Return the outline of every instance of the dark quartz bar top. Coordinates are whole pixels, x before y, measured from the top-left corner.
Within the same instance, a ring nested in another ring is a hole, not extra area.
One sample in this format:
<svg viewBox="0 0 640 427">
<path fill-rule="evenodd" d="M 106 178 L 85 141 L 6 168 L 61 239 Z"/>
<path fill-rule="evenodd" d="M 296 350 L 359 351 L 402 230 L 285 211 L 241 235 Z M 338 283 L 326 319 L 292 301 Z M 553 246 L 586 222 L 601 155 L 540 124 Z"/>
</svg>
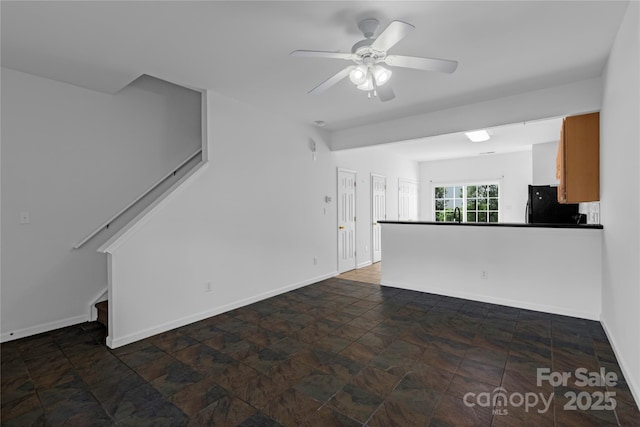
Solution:
<svg viewBox="0 0 640 427">
<path fill-rule="evenodd" d="M 565 224 L 543 223 L 465 223 L 440 222 L 428 221 L 423 222 L 419 221 L 390 221 L 386 220 L 384 221 L 377 221 L 381 224 L 400 224 L 423 225 L 451 226 L 490 227 L 512 227 L 535 228 L 560 228 L 595 229 L 603 229 L 603 226 L 599 224 Z"/>
</svg>

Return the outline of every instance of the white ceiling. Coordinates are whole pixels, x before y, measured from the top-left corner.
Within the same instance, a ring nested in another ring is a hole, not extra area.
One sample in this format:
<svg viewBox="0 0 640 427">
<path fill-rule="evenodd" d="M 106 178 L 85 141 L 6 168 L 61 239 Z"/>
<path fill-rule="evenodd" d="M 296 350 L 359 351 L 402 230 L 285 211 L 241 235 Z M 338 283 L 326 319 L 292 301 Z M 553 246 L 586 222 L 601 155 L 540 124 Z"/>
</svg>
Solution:
<svg viewBox="0 0 640 427">
<path fill-rule="evenodd" d="M 1 1 L 1 58 L 3 66 L 97 90 L 114 92 L 143 73 L 192 87 L 210 89 L 260 108 L 305 123 L 324 120 L 329 131 L 462 105 L 600 76 L 628 3 L 627 1 L 375 1 L 361 2 L 333 1 L 213 1 L 175 2 L 163 1 L 113 2 Z M 347 65 L 347 61 L 289 57 L 288 53 L 295 49 L 347 51 L 362 37 L 356 23 L 366 17 L 376 17 L 384 29 L 393 19 L 412 23 L 417 29 L 391 49 L 389 53 L 459 60 L 458 70 L 452 75 L 395 68 L 391 83 L 398 97 L 384 104 L 343 81 L 320 96 L 308 96 L 306 92 Z"/>
</svg>

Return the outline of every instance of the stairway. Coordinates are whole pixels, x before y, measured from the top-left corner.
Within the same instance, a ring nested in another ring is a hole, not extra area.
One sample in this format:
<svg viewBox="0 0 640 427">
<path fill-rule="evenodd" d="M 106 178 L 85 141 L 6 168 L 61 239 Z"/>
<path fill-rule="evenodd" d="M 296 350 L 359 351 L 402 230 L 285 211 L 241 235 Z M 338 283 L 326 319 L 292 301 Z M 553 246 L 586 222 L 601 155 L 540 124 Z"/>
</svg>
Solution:
<svg viewBox="0 0 640 427">
<path fill-rule="evenodd" d="M 97 309 L 97 321 L 102 324 L 106 327 L 108 332 L 108 301 L 102 301 L 95 304 L 95 308 Z"/>
</svg>

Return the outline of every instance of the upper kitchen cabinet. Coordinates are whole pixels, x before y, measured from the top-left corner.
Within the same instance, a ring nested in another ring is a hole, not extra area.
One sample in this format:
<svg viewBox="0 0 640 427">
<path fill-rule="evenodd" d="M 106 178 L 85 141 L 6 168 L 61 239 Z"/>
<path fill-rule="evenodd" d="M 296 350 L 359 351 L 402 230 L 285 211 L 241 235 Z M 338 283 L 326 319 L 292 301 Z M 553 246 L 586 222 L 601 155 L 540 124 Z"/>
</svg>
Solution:
<svg viewBox="0 0 640 427">
<path fill-rule="evenodd" d="M 557 177 L 560 182 L 558 189 L 558 202 L 563 203 L 571 203 L 599 201 L 599 190 L 600 186 L 599 175 L 599 112 L 588 114 L 566 117 L 563 122 L 558 149 L 557 162 Z"/>
</svg>

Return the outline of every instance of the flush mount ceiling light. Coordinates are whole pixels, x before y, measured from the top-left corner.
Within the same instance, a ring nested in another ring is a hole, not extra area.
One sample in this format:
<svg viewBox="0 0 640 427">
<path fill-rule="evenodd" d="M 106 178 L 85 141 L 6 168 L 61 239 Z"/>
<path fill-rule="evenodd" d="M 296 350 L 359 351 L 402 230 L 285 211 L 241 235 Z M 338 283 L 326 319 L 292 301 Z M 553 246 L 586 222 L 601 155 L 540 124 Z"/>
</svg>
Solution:
<svg viewBox="0 0 640 427">
<path fill-rule="evenodd" d="M 350 60 L 355 64 L 346 67 L 311 90 L 309 94 L 320 94 L 348 76 L 352 83 L 360 90 L 368 92 L 369 98 L 376 96 L 382 101 L 388 101 L 396 97 L 390 84 L 386 84 L 390 79 L 392 72 L 381 65 L 409 68 L 426 71 L 433 71 L 447 73 L 453 73 L 458 65 L 457 61 L 430 58 L 399 55 L 388 55 L 387 51 L 404 38 L 414 29 L 413 25 L 400 21 L 393 21 L 374 39 L 374 34 L 378 31 L 379 21 L 370 17 L 359 22 L 358 27 L 362 32 L 365 38 L 352 46 L 351 53 L 302 50 L 293 51 L 289 55 L 305 57 Z"/>
<path fill-rule="evenodd" d="M 482 142 L 486 141 L 490 139 L 490 136 L 487 130 L 479 130 L 477 131 L 465 132 L 465 135 L 473 142 Z"/>
</svg>

